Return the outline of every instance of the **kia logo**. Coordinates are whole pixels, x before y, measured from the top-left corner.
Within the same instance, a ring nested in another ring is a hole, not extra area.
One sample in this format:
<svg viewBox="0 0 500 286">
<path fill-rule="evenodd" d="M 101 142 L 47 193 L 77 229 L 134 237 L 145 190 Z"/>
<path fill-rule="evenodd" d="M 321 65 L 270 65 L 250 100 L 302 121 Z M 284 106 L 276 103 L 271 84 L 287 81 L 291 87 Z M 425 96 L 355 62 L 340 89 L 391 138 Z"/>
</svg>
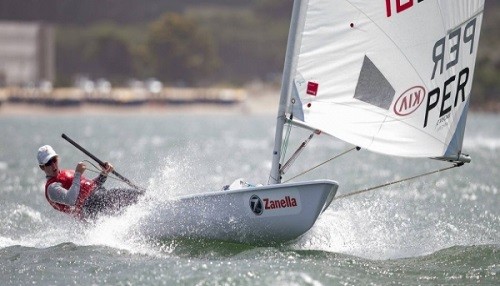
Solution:
<svg viewBox="0 0 500 286">
<path fill-rule="evenodd" d="M 261 199 L 256 195 L 252 195 L 250 198 L 249 203 L 251 211 L 257 215 L 261 215 L 263 212 L 263 204 Z"/>
<path fill-rule="evenodd" d="M 396 101 L 394 105 L 393 109 L 396 114 L 400 116 L 406 116 L 412 113 L 417 110 L 424 100 L 425 96 L 425 89 L 420 86 L 415 86 L 402 93 L 400 97 Z"/>
</svg>

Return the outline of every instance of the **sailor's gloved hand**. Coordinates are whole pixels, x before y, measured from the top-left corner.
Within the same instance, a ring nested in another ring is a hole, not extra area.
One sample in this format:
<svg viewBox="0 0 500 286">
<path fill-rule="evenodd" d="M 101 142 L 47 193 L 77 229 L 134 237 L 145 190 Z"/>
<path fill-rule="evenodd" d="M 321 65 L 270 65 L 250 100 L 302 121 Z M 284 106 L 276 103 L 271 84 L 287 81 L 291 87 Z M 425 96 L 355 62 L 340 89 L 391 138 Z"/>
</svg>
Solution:
<svg viewBox="0 0 500 286">
<path fill-rule="evenodd" d="M 86 169 L 86 165 L 82 162 L 79 162 L 76 167 L 75 170 L 75 172 L 77 172 L 81 174 L 83 174 Z"/>
<path fill-rule="evenodd" d="M 105 176 L 106 176 L 114 170 L 113 164 L 112 166 L 109 162 L 105 162 L 104 165 L 103 167 L 102 165 L 102 169 L 101 174 Z"/>
</svg>

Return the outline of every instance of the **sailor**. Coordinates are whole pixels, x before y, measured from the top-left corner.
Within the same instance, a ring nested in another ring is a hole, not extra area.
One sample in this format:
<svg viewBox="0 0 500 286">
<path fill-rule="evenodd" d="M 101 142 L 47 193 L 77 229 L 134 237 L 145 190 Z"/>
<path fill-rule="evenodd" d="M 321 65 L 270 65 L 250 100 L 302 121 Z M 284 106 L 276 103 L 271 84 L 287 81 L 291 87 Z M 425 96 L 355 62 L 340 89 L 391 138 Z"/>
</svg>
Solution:
<svg viewBox="0 0 500 286">
<path fill-rule="evenodd" d="M 37 158 L 40 169 L 45 172 L 47 181 L 45 187 L 45 196 L 51 206 L 57 210 L 66 213 L 83 220 L 94 219 L 100 214 L 105 214 L 110 215 L 118 213 L 124 207 L 136 203 L 138 199 L 144 192 L 132 189 L 114 189 L 106 190 L 103 186 L 109 173 L 113 171 L 113 166 L 106 161 L 98 177 L 92 180 L 83 176 L 87 166 L 82 162 L 79 162 L 74 170 L 59 170 L 59 156 L 50 145 L 45 145 L 40 147 L 37 154 Z"/>
</svg>

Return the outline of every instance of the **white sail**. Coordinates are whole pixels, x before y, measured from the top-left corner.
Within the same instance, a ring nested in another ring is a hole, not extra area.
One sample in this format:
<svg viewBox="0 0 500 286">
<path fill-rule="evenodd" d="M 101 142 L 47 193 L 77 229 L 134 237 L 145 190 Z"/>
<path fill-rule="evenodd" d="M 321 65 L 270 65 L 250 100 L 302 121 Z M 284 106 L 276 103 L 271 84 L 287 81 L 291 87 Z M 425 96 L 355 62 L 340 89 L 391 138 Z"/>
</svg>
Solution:
<svg viewBox="0 0 500 286">
<path fill-rule="evenodd" d="M 296 8 L 300 7 L 292 22 L 293 42 L 288 44 L 287 65 L 290 70 L 290 76 L 284 75 L 284 112 L 293 114 L 294 118 L 311 127 L 363 148 L 386 154 L 413 157 L 444 157 L 454 160 L 460 156 L 478 45 L 484 0 L 429 0 L 425 1 L 401 0 L 372 1 L 318 0 L 302 0 Z"/>
</svg>

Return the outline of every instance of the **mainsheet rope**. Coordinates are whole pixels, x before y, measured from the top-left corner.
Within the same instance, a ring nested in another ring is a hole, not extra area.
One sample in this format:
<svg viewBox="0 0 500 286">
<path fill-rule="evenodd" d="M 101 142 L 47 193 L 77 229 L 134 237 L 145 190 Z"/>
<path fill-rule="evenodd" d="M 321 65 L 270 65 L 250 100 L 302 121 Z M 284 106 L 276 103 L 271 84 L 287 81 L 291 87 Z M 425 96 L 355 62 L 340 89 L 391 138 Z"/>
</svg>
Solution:
<svg viewBox="0 0 500 286">
<path fill-rule="evenodd" d="M 354 150 L 360 150 L 360 147 L 353 147 L 349 149 L 323 162 L 304 171 L 289 179 L 283 182 L 285 183 L 290 181 L 311 171 L 327 163 L 344 155 Z"/>
<path fill-rule="evenodd" d="M 83 160 L 83 161 L 88 163 L 94 167 L 95 169 L 96 170 L 91 169 L 87 169 L 85 170 L 91 172 L 96 173 L 101 173 L 101 171 L 99 171 L 98 167 L 90 161 L 86 160 Z M 122 180 L 117 177 L 111 176 L 113 175 L 108 174 L 108 176 L 107 177 L 115 180 L 118 181 L 125 183 L 126 183 L 126 182 Z"/>
<path fill-rule="evenodd" d="M 395 181 L 369 188 L 337 196 L 332 200 L 335 200 L 342 199 L 347 197 L 363 193 L 374 190 L 391 185 L 414 179 L 425 176 L 441 172 L 458 167 L 459 167 L 465 164 L 463 162 L 459 162 L 449 167 L 443 168 L 433 171 L 414 176 Z"/>
</svg>

